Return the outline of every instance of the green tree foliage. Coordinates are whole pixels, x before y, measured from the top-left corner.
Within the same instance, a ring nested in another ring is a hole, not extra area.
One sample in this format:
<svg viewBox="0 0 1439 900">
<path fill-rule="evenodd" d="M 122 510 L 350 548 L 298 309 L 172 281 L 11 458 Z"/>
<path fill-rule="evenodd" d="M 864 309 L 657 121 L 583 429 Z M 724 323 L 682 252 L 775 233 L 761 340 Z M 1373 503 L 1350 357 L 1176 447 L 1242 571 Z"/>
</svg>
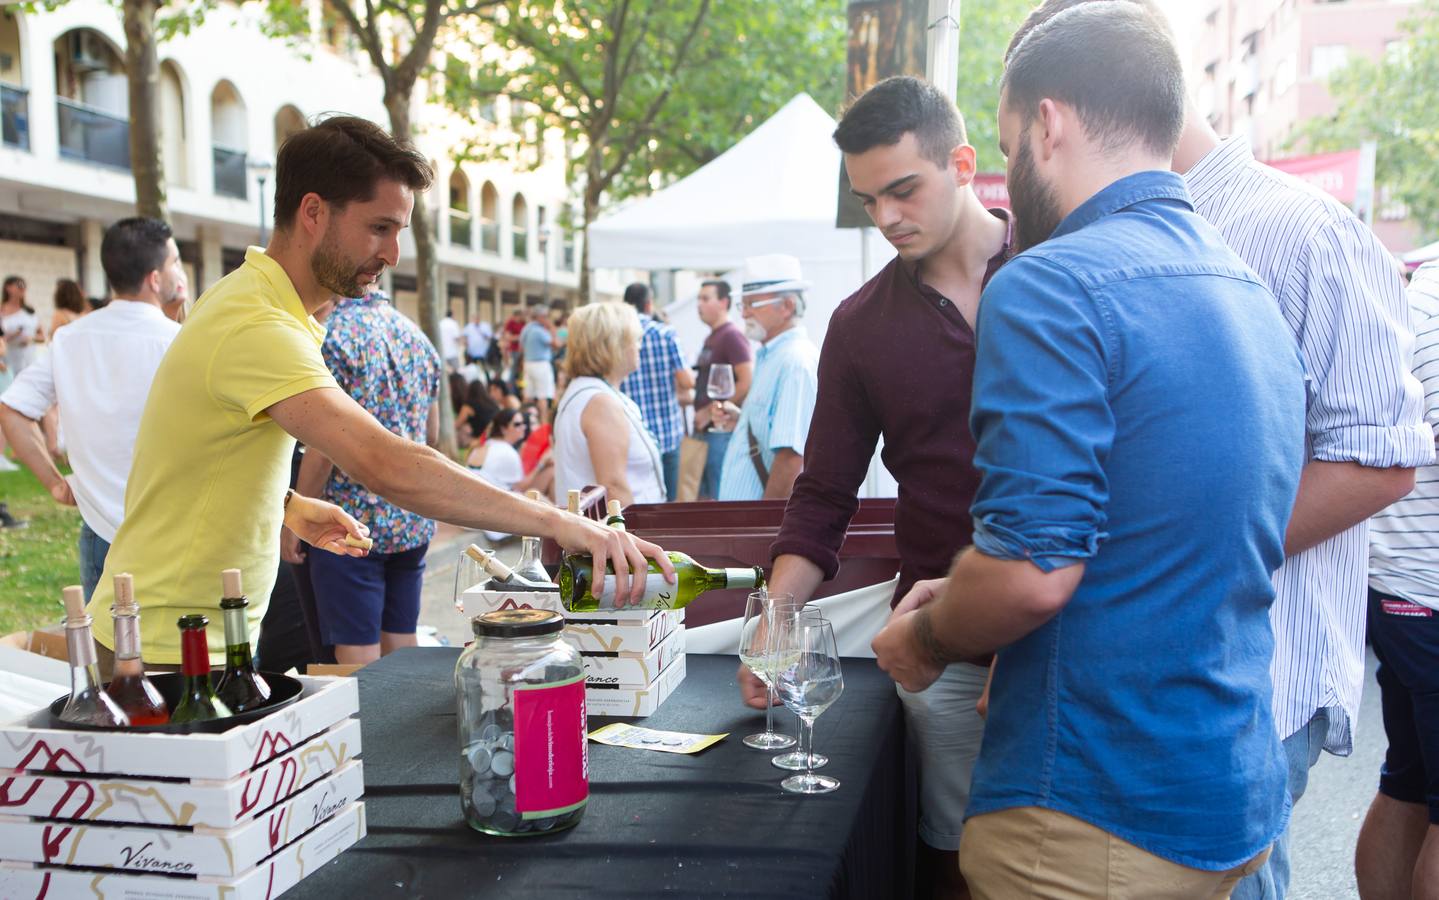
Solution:
<svg viewBox="0 0 1439 900">
<path fill-rule="evenodd" d="M 1366 139 L 1377 141 L 1376 184 L 1386 187 L 1389 201 L 1401 201 L 1428 234 L 1439 230 L 1439 102 L 1439 0 L 1425 0 L 1403 24 L 1402 42 L 1377 61 L 1356 58 L 1330 78 L 1330 91 L 1336 103 L 1335 115 L 1309 121 L 1296 132 L 1290 146 L 1316 152 L 1353 149 Z"/>
<path fill-rule="evenodd" d="M 567 160 L 570 177 L 581 194 L 581 228 L 594 220 L 603 202 L 647 192 L 708 162 L 801 91 L 808 91 L 827 109 L 839 106 L 844 56 L 844 7 L 841 0 L 789 0 L 759 3 L 741 0 L 506 0 L 489 21 L 494 41 L 511 55 L 511 63 L 491 69 L 472 68 L 452 58 L 445 75 L 447 101 L 463 114 L 473 115 L 497 94 L 507 95 L 518 110 L 531 110 L 541 128 L 560 130 L 572 151 Z M 513 146 L 497 146 L 492 142 L 471 149 L 476 155 L 522 158 L 527 128 L 512 126 Z M 582 292 L 587 291 L 587 258 L 582 265 Z"/>
<path fill-rule="evenodd" d="M 956 102 L 965 119 L 969 142 L 977 150 L 977 167 L 980 172 L 1003 172 L 1006 164 L 998 148 L 997 110 L 1000 80 L 1003 73 L 1003 58 L 1009 39 L 1038 0 L 972 0 L 962 4 L 958 81 Z"/>
</svg>

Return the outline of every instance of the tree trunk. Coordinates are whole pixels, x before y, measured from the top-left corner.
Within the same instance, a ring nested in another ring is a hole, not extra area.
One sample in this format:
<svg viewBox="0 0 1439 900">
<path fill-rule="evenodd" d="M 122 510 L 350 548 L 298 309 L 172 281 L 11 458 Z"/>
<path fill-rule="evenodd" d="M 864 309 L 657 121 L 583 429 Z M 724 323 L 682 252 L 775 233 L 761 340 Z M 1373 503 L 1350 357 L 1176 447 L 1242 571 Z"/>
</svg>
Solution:
<svg viewBox="0 0 1439 900">
<path fill-rule="evenodd" d="M 590 238 L 588 230 L 598 213 L 602 191 L 598 166 L 590 164 L 587 168 L 582 214 L 583 220 L 582 228 L 584 239 L 580 265 L 579 295 L 581 304 L 594 302 L 592 278 L 592 270 L 590 264 Z"/>
<path fill-rule="evenodd" d="M 159 66 L 154 26 L 157 11 L 162 0 L 123 0 L 122 11 L 126 45 L 125 54 L 129 96 L 129 144 L 138 215 L 169 221 L 163 162 L 160 144 Z"/>
<path fill-rule="evenodd" d="M 414 196 L 414 206 L 410 224 L 415 243 L 419 323 L 421 328 L 440 352 L 442 362 L 450 354 L 444 346 L 439 323 L 443 317 L 438 262 L 427 202 L 423 194 L 417 192 Z M 384 102 L 390 118 L 392 133 L 403 140 L 412 140 L 410 111 L 412 84 L 387 91 Z M 447 376 L 440 379 L 439 407 L 440 421 L 440 450 L 453 460 L 458 455 L 454 432 L 454 417 Z"/>
</svg>

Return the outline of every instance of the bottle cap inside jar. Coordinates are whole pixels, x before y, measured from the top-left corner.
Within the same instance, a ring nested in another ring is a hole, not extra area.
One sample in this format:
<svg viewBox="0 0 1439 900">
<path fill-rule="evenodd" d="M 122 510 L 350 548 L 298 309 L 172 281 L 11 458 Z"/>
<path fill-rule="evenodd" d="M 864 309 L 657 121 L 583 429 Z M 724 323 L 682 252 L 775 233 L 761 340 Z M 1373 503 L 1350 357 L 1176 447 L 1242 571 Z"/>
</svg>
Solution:
<svg viewBox="0 0 1439 900">
<path fill-rule="evenodd" d="M 560 614 L 550 610 L 522 608 L 493 611 L 477 616 L 472 621 L 472 628 L 475 636 L 512 637 L 534 636 L 561 632 L 564 627 L 564 619 Z"/>
</svg>

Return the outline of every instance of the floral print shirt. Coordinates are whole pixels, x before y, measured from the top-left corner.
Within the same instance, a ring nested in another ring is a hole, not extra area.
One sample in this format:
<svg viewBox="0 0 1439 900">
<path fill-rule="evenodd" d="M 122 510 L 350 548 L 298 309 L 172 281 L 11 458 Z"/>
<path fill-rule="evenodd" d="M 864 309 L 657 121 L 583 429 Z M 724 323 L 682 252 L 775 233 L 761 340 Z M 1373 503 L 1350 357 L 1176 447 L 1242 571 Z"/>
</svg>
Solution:
<svg viewBox="0 0 1439 900">
<path fill-rule="evenodd" d="M 322 347 L 323 358 L 341 388 L 391 432 L 424 444 L 429 410 L 438 397 L 441 362 L 435 348 L 416 324 L 397 311 L 382 292 L 373 292 L 364 298 L 341 298 L 327 321 L 327 335 Z M 323 496 L 369 526 L 376 553 L 394 553 L 413 549 L 429 542 L 434 537 L 435 522 L 385 501 L 336 467 L 328 480 Z"/>
</svg>

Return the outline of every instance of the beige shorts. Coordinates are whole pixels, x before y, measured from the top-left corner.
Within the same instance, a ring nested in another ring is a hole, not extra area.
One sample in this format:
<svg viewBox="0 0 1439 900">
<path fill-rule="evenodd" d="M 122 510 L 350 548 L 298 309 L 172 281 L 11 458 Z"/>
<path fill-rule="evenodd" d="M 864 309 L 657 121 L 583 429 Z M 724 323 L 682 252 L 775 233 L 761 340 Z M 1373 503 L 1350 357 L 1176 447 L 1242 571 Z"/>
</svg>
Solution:
<svg viewBox="0 0 1439 900">
<path fill-rule="evenodd" d="M 540 399 L 553 400 L 555 396 L 555 379 L 553 365 L 548 360 L 539 362 L 525 362 L 523 367 L 524 381 L 524 399 Z"/>
<path fill-rule="evenodd" d="M 987 680 L 988 668 L 961 662 L 948 665 L 934 684 L 922 692 L 914 693 L 895 686 L 905 711 L 907 737 L 917 756 L 920 815 L 917 834 L 925 844 L 937 850 L 954 851 L 959 849 L 970 794 L 972 774 L 983 736 L 984 724 L 976 709 L 976 702 L 982 693 Z"/>
<path fill-rule="evenodd" d="M 971 817 L 966 824 L 960 852 L 960 867 L 975 900 L 1009 900 L 1020 897 L 1043 897 L 1051 900 L 1221 900 L 1228 897 L 1239 880 L 1257 870 L 1269 855 L 1268 848 L 1243 865 L 1224 871 L 1208 871 L 1191 868 L 1156 856 L 1089 823 L 1063 813 L 1040 807 L 1018 807 Z"/>
</svg>

